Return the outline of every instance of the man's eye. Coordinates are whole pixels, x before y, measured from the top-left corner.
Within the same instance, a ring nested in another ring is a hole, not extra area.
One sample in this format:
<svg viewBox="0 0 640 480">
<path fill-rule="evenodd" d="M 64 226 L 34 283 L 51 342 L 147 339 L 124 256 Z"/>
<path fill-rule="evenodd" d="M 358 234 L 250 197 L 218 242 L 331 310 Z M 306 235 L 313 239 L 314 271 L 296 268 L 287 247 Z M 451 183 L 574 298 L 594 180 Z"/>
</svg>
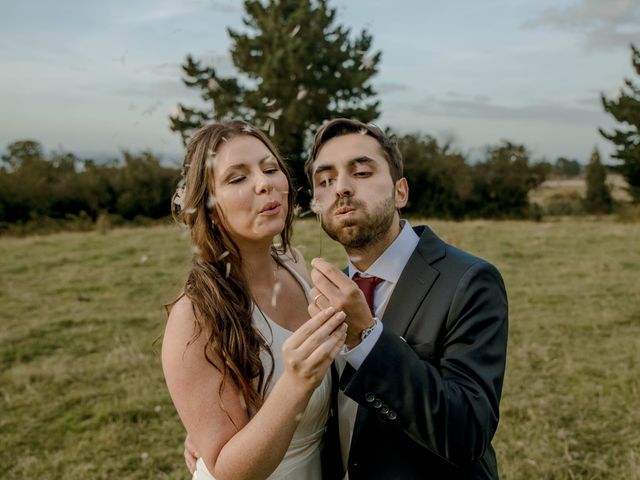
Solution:
<svg viewBox="0 0 640 480">
<path fill-rule="evenodd" d="M 358 177 L 367 177 L 371 176 L 371 172 L 367 171 L 358 171 L 360 172 L 356 172 L 354 175 Z"/>
<path fill-rule="evenodd" d="M 324 179 L 323 179 L 319 182 L 320 186 L 325 187 L 330 186 L 334 181 L 334 179 L 332 178 L 326 178 Z"/>
</svg>

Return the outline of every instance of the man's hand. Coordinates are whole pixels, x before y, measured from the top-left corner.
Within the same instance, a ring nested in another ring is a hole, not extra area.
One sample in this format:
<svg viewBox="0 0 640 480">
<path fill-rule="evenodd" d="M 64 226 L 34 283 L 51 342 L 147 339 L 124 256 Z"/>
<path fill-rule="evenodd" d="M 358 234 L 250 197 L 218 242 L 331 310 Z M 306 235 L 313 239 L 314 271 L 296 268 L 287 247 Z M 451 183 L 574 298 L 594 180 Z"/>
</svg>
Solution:
<svg viewBox="0 0 640 480">
<path fill-rule="evenodd" d="M 184 456 L 185 462 L 190 473 L 193 475 L 196 469 L 196 463 L 199 456 L 195 449 L 195 446 L 188 435 L 187 435 L 184 442 Z"/>
<path fill-rule="evenodd" d="M 359 287 L 340 270 L 321 258 L 314 258 L 311 263 L 312 267 L 311 276 L 314 286 L 311 291 L 311 298 L 317 297 L 317 301 L 310 304 L 308 308 L 309 313 L 312 317 L 322 309 L 332 305 L 337 311 L 343 311 L 346 315 L 345 323 L 348 325 L 347 338 L 345 343 L 349 348 L 353 348 L 360 343 L 360 333 L 374 323 L 369 307 L 363 294 Z"/>
</svg>

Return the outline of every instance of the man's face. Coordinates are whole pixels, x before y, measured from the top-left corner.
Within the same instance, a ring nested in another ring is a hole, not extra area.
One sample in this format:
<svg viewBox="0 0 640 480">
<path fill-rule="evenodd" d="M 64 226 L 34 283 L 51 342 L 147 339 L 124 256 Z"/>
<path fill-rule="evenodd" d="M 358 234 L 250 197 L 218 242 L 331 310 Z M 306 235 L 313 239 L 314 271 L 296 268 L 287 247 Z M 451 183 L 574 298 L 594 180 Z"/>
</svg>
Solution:
<svg viewBox="0 0 640 480">
<path fill-rule="evenodd" d="M 394 184 L 390 174 L 388 163 L 377 140 L 368 135 L 353 133 L 332 138 L 323 145 L 317 155 L 313 165 L 314 210 L 319 214 L 323 228 L 329 236 L 349 249 L 361 249 L 374 242 L 379 241 L 388 234 L 393 223 L 398 221 L 397 209 L 403 207 L 407 200 L 406 180 L 402 179 Z"/>
</svg>

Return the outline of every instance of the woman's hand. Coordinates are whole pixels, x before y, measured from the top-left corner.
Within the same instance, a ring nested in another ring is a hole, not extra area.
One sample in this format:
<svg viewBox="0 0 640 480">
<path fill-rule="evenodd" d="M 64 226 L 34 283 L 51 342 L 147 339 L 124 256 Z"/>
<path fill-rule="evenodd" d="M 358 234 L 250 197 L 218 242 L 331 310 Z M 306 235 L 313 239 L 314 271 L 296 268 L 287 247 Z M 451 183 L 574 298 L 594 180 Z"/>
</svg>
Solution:
<svg viewBox="0 0 640 480">
<path fill-rule="evenodd" d="M 285 370 L 282 377 L 300 386 L 305 393 L 311 393 L 321 382 L 327 370 L 344 344 L 346 337 L 347 326 L 344 322 L 346 316 L 343 311 L 337 312 L 332 306 L 319 312 L 297 329 L 284 343 L 282 348 Z"/>
</svg>

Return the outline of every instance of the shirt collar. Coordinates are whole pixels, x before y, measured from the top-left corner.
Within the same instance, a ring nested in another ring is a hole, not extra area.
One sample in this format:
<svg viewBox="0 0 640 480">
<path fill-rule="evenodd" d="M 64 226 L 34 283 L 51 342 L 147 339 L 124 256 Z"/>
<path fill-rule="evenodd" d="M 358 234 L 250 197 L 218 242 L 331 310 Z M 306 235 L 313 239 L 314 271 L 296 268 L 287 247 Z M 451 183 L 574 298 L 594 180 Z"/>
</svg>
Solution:
<svg viewBox="0 0 640 480">
<path fill-rule="evenodd" d="M 352 263 L 349 258 L 348 265 L 349 278 L 352 278 L 355 273 L 359 273 L 364 276 L 375 276 L 381 278 L 386 281 L 397 283 L 403 270 L 412 254 L 419 242 L 419 237 L 414 231 L 409 222 L 403 219 L 401 222 L 401 230 L 398 236 L 365 272 L 359 271 Z"/>
</svg>

